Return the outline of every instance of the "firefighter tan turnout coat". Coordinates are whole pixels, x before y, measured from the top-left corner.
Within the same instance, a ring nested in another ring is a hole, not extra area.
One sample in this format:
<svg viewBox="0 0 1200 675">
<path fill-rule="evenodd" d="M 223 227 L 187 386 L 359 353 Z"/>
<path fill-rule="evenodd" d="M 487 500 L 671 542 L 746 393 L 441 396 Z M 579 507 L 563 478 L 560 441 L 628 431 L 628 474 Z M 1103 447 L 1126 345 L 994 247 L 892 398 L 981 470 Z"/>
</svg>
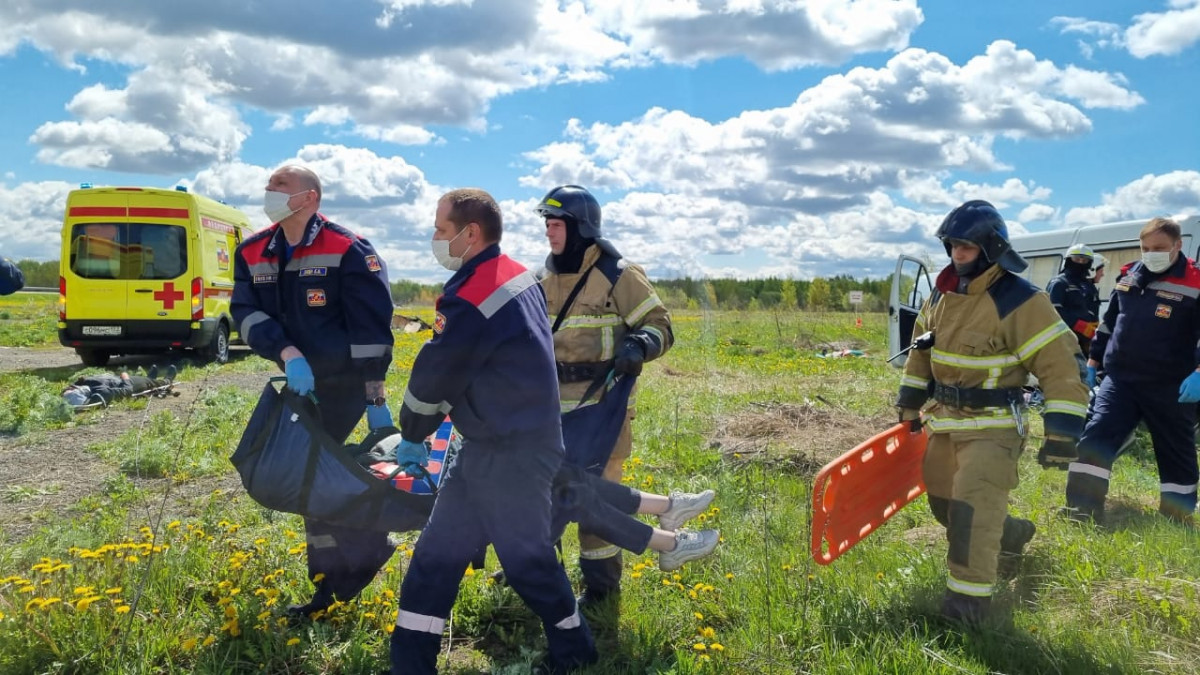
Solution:
<svg viewBox="0 0 1200 675">
<path fill-rule="evenodd" d="M 635 331 L 645 331 L 656 348 L 648 348 L 644 360 L 650 361 L 664 354 L 673 344 L 670 315 L 640 266 L 603 253 L 599 246 L 594 244 L 586 251 L 578 273 L 559 274 L 548 265 L 541 275 L 551 321 L 555 323 L 567 299 L 583 274 L 588 274 L 585 283 L 573 301 L 554 336 L 555 358 L 560 364 L 580 366 L 580 378 L 566 377 L 560 371 L 560 398 L 563 413 L 574 409 L 591 384 L 587 367 L 592 366 L 599 371 L 608 368 L 626 336 Z M 595 396 L 584 404 L 594 402 Z"/>
<path fill-rule="evenodd" d="M 934 332 L 933 348 L 910 351 L 897 404 L 906 419 L 933 398 L 925 414 L 930 435 L 923 470 L 931 511 L 947 530 L 949 574 L 947 584 L 951 591 L 977 597 L 991 596 L 1003 537 L 1013 519 L 1007 516 L 1007 495 L 1017 484 L 1017 465 L 1024 446 L 1023 394 L 1021 389 L 1031 372 L 1037 376 L 1047 401 L 1043 417 L 1046 436 L 1075 440 L 1080 436 L 1086 413 L 1087 391 L 1082 381 L 1077 339 L 1053 308 L 1046 294 L 995 264 L 969 283 L 965 293 L 956 292 L 959 280 L 952 264 L 939 275 L 936 289 L 917 317 L 915 333 Z"/>
</svg>

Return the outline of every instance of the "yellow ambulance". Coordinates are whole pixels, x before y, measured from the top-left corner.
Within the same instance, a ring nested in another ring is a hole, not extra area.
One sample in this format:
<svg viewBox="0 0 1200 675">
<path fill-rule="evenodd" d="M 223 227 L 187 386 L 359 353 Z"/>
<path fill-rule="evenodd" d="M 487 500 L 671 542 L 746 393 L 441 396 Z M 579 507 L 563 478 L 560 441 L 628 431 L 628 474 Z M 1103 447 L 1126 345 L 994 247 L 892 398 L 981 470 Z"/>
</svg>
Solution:
<svg viewBox="0 0 1200 675">
<path fill-rule="evenodd" d="M 86 184 L 68 194 L 62 236 L 58 332 L 61 345 L 74 348 L 86 366 L 104 366 L 112 355 L 152 353 L 193 348 L 202 360 L 227 362 L 230 342 L 238 338 L 230 313 L 233 285 L 233 257 L 236 246 L 253 231 L 246 216 L 235 208 L 187 191 L 182 185 L 174 190 L 136 187 L 91 187 Z"/>
</svg>

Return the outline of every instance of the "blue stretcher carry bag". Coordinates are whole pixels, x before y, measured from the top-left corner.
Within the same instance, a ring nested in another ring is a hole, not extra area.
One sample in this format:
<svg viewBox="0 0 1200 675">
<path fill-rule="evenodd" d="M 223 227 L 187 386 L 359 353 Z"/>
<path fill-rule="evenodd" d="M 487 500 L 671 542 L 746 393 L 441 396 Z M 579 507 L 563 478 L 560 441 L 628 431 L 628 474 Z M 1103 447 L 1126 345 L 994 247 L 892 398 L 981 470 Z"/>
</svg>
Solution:
<svg viewBox="0 0 1200 675">
<path fill-rule="evenodd" d="M 400 432 L 392 426 L 372 431 L 361 444 L 342 446 L 320 427 L 315 406 L 310 400 L 269 382 L 265 387 L 238 446 L 230 458 L 248 494 L 264 507 L 348 527 L 392 532 L 421 529 L 433 507 L 434 494 L 417 494 L 396 488 L 393 482 L 381 479 L 359 463 L 356 457 L 378 444 L 380 440 Z"/>
</svg>

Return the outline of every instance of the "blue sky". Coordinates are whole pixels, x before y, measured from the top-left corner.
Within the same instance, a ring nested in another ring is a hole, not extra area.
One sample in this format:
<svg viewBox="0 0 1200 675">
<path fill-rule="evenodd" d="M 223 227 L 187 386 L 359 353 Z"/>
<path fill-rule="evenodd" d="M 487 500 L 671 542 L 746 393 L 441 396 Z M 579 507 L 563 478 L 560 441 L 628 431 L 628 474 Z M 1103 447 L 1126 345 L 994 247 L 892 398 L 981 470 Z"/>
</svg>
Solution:
<svg viewBox="0 0 1200 675">
<path fill-rule="evenodd" d="M 905 0 L 350 0 L 344 3 L 219 0 L 188 4 L 135 0 L 94 4 L 65 0 L 7 0 L 0 10 L 0 138 L 0 255 L 55 259 L 65 194 L 80 183 L 171 187 L 177 183 L 238 206 L 262 227 L 261 190 L 270 169 L 293 161 L 313 167 L 327 183 L 323 213 L 369 237 L 388 260 L 393 277 L 431 282 L 444 278 L 428 247 L 436 198 L 450 187 L 482 186 L 501 200 L 506 219 L 505 249 L 535 267 L 547 252 L 541 224 L 531 211 L 539 196 L 559 183 L 590 186 L 603 203 L 605 235 L 654 276 L 885 276 L 898 253 L 941 255 L 931 235 L 946 212 L 968 198 L 995 202 L 1017 234 L 1082 223 L 1200 213 L 1200 0 L 975 3 Z"/>
</svg>

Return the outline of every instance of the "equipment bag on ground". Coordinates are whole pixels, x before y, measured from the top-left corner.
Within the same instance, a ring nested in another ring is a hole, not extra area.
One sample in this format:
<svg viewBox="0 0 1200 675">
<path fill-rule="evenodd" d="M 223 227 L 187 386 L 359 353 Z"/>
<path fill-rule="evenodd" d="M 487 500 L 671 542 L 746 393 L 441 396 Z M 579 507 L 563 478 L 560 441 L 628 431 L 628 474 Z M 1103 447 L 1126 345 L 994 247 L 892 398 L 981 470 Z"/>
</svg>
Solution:
<svg viewBox="0 0 1200 675">
<path fill-rule="evenodd" d="M 394 426 L 373 430 L 361 444 L 344 446 L 325 433 L 319 424 L 315 404 L 287 389 L 280 391 L 270 381 L 265 387 L 236 450 L 230 457 L 248 494 L 258 503 L 270 509 L 292 513 L 338 525 L 389 532 L 415 530 L 423 527 L 433 506 L 434 494 L 416 494 L 396 488 L 394 482 L 380 479 L 357 461 L 356 457 L 367 453 L 382 440 L 399 432 Z"/>
</svg>

